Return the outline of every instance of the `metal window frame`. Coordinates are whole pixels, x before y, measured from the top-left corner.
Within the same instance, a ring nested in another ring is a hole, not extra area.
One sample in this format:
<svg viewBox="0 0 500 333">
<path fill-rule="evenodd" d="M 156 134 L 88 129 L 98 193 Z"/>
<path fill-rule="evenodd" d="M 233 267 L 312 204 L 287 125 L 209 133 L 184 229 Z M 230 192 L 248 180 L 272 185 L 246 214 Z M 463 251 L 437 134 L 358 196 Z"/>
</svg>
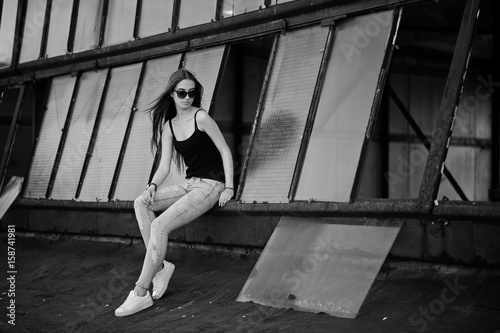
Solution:
<svg viewBox="0 0 500 333">
<path fill-rule="evenodd" d="M 437 123 L 434 129 L 428 159 L 424 171 L 423 179 L 421 183 L 418 201 L 418 209 L 423 213 L 431 212 L 436 203 L 442 175 L 456 116 L 456 110 L 460 101 L 460 97 L 462 92 L 468 66 L 468 62 L 472 49 L 474 37 L 479 21 L 479 16 L 481 0 L 468 0 L 465 6 L 461 24 L 453 55 L 443 96 L 441 102 Z"/>
<path fill-rule="evenodd" d="M 62 58 L 54 61 L 59 67 L 46 70 L 35 69 L 43 63 L 29 64 L 20 68 L 20 75 L 16 75 L 0 80 L 0 86 L 54 75 L 54 73 L 67 73 L 79 69 L 103 67 L 125 63 L 130 63 L 156 56 L 184 51 L 197 42 L 197 47 L 230 42 L 237 39 L 244 39 L 263 34 L 270 35 L 275 32 L 276 24 L 284 24 L 289 27 L 307 24 L 312 24 L 320 19 L 354 15 L 376 9 L 380 10 L 415 3 L 430 2 L 425 0 L 387 0 L 381 1 L 371 0 L 363 3 L 345 4 L 333 7 L 339 1 L 317 0 L 310 16 L 303 13 L 290 17 L 286 17 L 295 8 L 299 8 L 310 1 L 298 0 L 277 7 L 275 15 L 267 11 L 247 14 L 213 23 L 214 30 L 210 36 L 202 36 L 198 28 L 187 28 L 175 33 L 167 33 L 142 43 L 136 43 L 124 51 L 123 45 L 107 49 L 95 57 L 87 55 L 75 58 L 74 63 L 68 62 Z M 237 202 L 230 202 L 223 210 L 215 208 L 212 213 L 224 215 L 242 214 L 247 215 L 283 215 L 283 213 L 300 216 L 406 217 L 413 218 L 451 218 L 461 220 L 481 219 L 486 222 L 496 222 L 500 216 L 500 206 L 486 202 L 442 202 L 437 206 L 433 206 L 432 191 L 420 191 L 419 199 L 401 200 L 382 199 L 366 200 L 357 199 L 350 203 L 327 202 L 293 202 L 285 204 L 241 204 Z M 470 50 L 473 30 L 470 25 L 477 25 L 477 15 L 469 21 L 468 8 L 479 6 L 479 0 L 469 0 L 466 6 L 447 82 L 450 91 L 459 91 L 462 87 L 461 83 L 465 70 L 466 56 L 459 50 Z M 130 210 L 134 205 L 130 202 L 110 203 L 95 203 L 62 201 L 52 202 L 48 200 L 19 200 L 17 205 L 69 209 L 113 210 L 120 209 Z M 441 177 L 440 172 L 433 171 L 431 167 L 436 163 L 428 161 L 426 167 L 430 176 L 428 181 L 422 183 L 421 189 L 430 189 L 436 180 Z M 258 22 L 265 22 L 268 18 L 267 27 L 259 29 L 255 22 L 259 16 Z M 454 109 L 442 104 L 441 114 Z M 446 140 L 436 140 L 436 144 L 445 144 Z M 449 100 L 452 95 L 445 95 L 442 101 Z M 271 21 L 271 14 L 273 19 L 285 17 L 286 22 L 280 19 Z M 431 155 L 436 153 L 437 148 L 435 144 Z M 232 31 L 221 32 L 222 27 Z M 20 6 L 24 5 L 26 0 L 21 0 Z M 16 67 L 18 63 L 13 61 L 12 67 Z M 158 46 L 166 41 L 168 45 Z M 214 36 L 221 36 L 214 41 Z M 316 6 L 327 6 L 320 9 Z M 16 24 L 19 30 L 19 20 Z M 254 125 L 259 120 L 257 116 Z M 274 58 L 272 51 L 270 58 Z M 0 71 L 1 75 L 6 71 Z M 444 153 L 439 154 L 444 157 Z M 244 177 L 239 180 L 244 181 Z"/>
<path fill-rule="evenodd" d="M 263 111 L 265 101 L 267 92 L 267 88 L 269 83 L 271 74 L 276 56 L 279 40 L 280 34 L 275 34 L 272 48 L 270 54 L 266 70 L 265 76 L 263 81 L 259 98 L 257 108 L 246 154 L 241 172 L 240 177 L 238 184 L 238 189 L 235 198 L 239 203 L 246 180 L 246 175 L 250 158 L 252 154 L 255 139 L 255 135 L 260 122 Z"/>
<path fill-rule="evenodd" d="M 296 193 L 306 156 L 308 146 L 313 129 L 314 122 L 316 115 L 327 68 L 328 63 L 332 53 L 336 31 L 334 21 L 325 23 L 320 25 L 323 26 L 329 25 L 329 30 L 325 44 L 323 55 L 320 64 L 319 70 L 310 105 L 300 146 L 297 158 L 295 169 L 293 173 L 291 184 L 288 195 L 289 202 L 293 201 Z"/>
<path fill-rule="evenodd" d="M 118 183 L 122 165 L 124 160 L 127 147 L 129 140 L 134 118 L 137 112 L 137 100 L 141 93 L 147 65 L 147 60 L 142 63 L 141 71 L 139 75 L 137 86 L 133 102 L 131 106 L 129 117 L 126 128 L 124 137 L 116 165 L 108 195 L 108 200 L 112 200 Z"/>
<path fill-rule="evenodd" d="M 20 120 L 24 103 L 24 97 L 26 89 L 26 85 L 22 85 L 19 92 L 14 112 L 12 119 L 10 128 L 2 156 L 0 164 L 0 189 L 4 188 L 3 187 L 4 179 L 6 175 L 8 165 L 13 148 L 18 127 L 19 121 Z"/>
<path fill-rule="evenodd" d="M 171 31 L 174 32 L 178 31 L 179 29 L 179 20 L 180 14 L 181 0 L 174 0 L 173 4 L 173 8 L 171 26 Z"/>
<path fill-rule="evenodd" d="M 59 167 L 66 142 L 67 139 L 76 101 L 77 94 L 79 90 L 81 75 L 80 71 L 74 75 L 76 75 L 75 83 L 72 94 L 69 106 L 68 107 L 68 112 L 66 117 L 64 126 L 62 130 L 62 133 L 51 174 L 47 188 L 46 194 L 46 198 L 50 198 L 54 185 L 59 168 Z"/>
<path fill-rule="evenodd" d="M 133 35 L 134 39 L 139 39 L 140 27 L 140 25 L 142 17 L 142 10 L 143 0 L 136 0 L 136 11 L 134 23 Z"/>
<path fill-rule="evenodd" d="M 53 0 L 47 0 L 47 2 L 45 10 L 45 15 L 42 33 L 41 40 L 39 59 L 41 59 L 45 58 L 47 50 L 47 46 L 49 29 L 51 21 L 51 13 Z"/>
<path fill-rule="evenodd" d="M 397 107 L 405 118 L 410 126 L 416 134 L 420 141 L 429 152 L 430 149 L 430 143 L 428 139 L 417 123 L 412 116 L 409 111 L 399 97 L 392 87 L 387 86 L 388 94 L 394 102 Z M 446 177 L 449 181 L 452 186 L 463 201 L 469 201 L 467 197 L 456 180 L 453 175 L 445 165 L 443 167 L 443 172 Z"/>
<path fill-rule="evenodd" d="M 231 45 L 230 44 L 226 44 L 224 49 L 218 74 L 216 80 L 213 95 L 212 93 L 212 98 L 210 103 L 208 113 L 213 117 L 214 113 L 216 97 L 221 89 L 221 84 L 226 68 L 226 67 L 231 49 Z"/>
<path fill-rule="evenodd" d="M 12 55 L 11 65 L 6 69 L 0 70 L 0 74 L 3 71 L 10 71 L 8 70 L 16 71 L 19 66 L 19 62 L 21 51 L 24 30 L 25 20 L 27 9 L 28 4 L 28 0 L 20 0 L 18 3 L 17 15 L 14 36 Z"/>
<path fill-rule="evenodd" d="M 73 5 L 70 23 L 70 27 L 67 44 L 67 53 L 69 54 L 73 54 L 74 42 L 76 32 L 78 17 L 80 2 L 80 0 L 73 0 Z"/>
<path fill-rule="evenodd" d="M 103 0 L 103 7 L 100 25 L 100 31 L 98 43 L 97 48 L 102 48 L 104 44 L 105 34 L 109 8 L 109 0 Z"/>
<path fill-rule="evenodd" d="M 0 0 L 0 27 L 1 25 L 1 21 L 3 9 L 4 0 Z"/>
<path fill-rule="evenodd" d="M 93 128 L 85 158 L 83 166 L 75 195 L 75 199 L 79 198 L 83 185 L 85 179 L 95 146 L 97 139 L 100 125 L 102 117 L 103 110 L 109 87 L 111 76 L 112 68 L 108 68 L 105 80 L 103 89 L 99 103 L 98 109 L 96 114 Z"/>
<path fill-rule="evenodd" d="M 402 13 L 402 8 L 399 8 L 393 11 L 393 21 L 389 33 L 388 41 L 379 75 L 371 110 L 364 139 L 363 141 L 357 168 L 350 196 L 350 202 L 354 202 L 358 197 L 361 185 L 364 168 L 367 158 L 368 149 L 374 130 L 374 126 L 379 114 L 380 107 L 382 100 L 384 88 L 386 84 L 390 65 L 395 46 L 395 42 Z"/>
<path fill-rule="evenodd" d="M 73 53 L 73 44 L 68 49 L 68 54 L 19 64 L 17 57 L 13 59 L 13 67 L 0 70 L 0 86 L 21 83 L 28 77 L 36 79 L 42 75 L 49 76 L 78 70 L 83 63 L 105 64 L 109 66 L 111 57 L 118 63 L 140 61 L 147 54 L 154 56 L 159 56 L 165 47 L 171 47 L 177 44 L 186 47 L 205 47 L 211 45 L 230 42 L 236 38 L 243 39 L 270 33 L 276 28 L 272 25 L 280 24 L 287 28 L 316 23 L 328 18 L 336 18 L 343 17 L 400 6 L 421 3 L 432 2 L 432 0 L 370 0 L 347 3 L 342 0 L 297 0 L 251 12 L 223 19 L 202 25 L 178 29 L 178 22 L 181 0 L 174 0 L 171 31 L 121 44 L 103 47 L 105 22 L 101 21 L 100 42 L 101 48 Z M 77 17 L 75 10 L 78 0 L 74 0 L 73 15 L 71 26 L 75 26 L 70 32 L 68 43 L 74 44 L 74 39 Z M 18 39 L 14 46 L 14 50 L 20 47 Z M 27 0 L 20 0 L 19 5 L 25 5 Z M 22 20 L 18 17 L 16 24 L 20 24 Z M 103 20 L 106 15 L 103 7 Z M 110 0 L 103 0 L 105 5 Z"/>
<path fill-rule="evenodd" d="M 50 78 L 48 83 L 48 87 L 45 92 L 43 96 L 42 105 L 42 109 L 43 111 L 41 116 L 38 121 L 36 118 L 36 110 L 33 111 L 33 136 L 34 140 L 31 153 L 30 160 L 28 166 L 27 173 L 23 182 L 21 190 L 21 193 L 24 193 L 28 185 L 29 181 L 30 171 L 34 161 L 34 152 L 36 151 L 39 141 L 38 139 L 42 123 L 46 113 L 45 112 L 48 99 L 50 92 L 51 88 L 52 78 Z"/>
</svg>

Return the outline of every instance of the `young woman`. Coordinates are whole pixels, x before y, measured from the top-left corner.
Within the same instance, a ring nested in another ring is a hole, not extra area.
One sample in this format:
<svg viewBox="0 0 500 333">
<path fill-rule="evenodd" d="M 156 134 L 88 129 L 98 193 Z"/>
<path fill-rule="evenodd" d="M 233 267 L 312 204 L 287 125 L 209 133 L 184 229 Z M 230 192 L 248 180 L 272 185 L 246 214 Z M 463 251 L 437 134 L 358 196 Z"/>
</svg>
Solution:
<svg viewBox="0 0 500 333">
<path fill-rule="evenodd" d="M 126 300 L 115 312 L 116 316 L 128 316 L 152 306 L 153 301 L 162 297 L 175 267 L 172 263 L 163 260 L 166 254 L 168 238 L 171 231 L 185 225 L 209 210 L 216 204 L 223 206 L 234 196 L 233 177 L 233 164 L 230 150 L 217 125 L 207 112 L 200 108 L 203 88 L 192 72 L 182 68 L 172 74 L 165 92 L 158 98 L 151 109 L 153 125 L 152 148 L 162 153 L 157 171 L 142 195 L 135 200 L 134 207 L 140 231 L 147 248 L 142 271 L 134 289 L 129 294 Z M 169 174 L 172 158 L 180 170 L 184 170 L 185 165 L 186 180 L 179 185 L 159 188 Z M 153 283 L 152 296 L 148 290 Z M 157 217 L 155 212 L 160 213 Z"/>
</svg>

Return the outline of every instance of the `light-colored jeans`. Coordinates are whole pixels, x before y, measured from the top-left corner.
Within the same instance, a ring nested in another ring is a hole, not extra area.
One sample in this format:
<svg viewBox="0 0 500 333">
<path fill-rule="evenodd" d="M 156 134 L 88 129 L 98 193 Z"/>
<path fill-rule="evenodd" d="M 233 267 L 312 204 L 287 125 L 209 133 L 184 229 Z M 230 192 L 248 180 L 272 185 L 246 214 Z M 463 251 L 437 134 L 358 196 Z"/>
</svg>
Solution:
<svg viewBox="0 0 500 333">
<path fill-rule="evenodd" d="M 160 269 L 167 250 L 168 237 L 171 231 L 187 224 L 211 209 L 218 201 L 220 196 L 224 189 L 224 183 L 214 180 L 194 177 L 188 179 L 179 185 L 161 188 L 158 189 L 155 195 L 153 204 L 147 205 L 143 200 L 142 195 L 135 200 L 134 205 L 134 209 L 141 233 L 147 250 L 143 265 L 142 271 L 136 285 L 148 289 L 154 276 Z M 155 212 L 162 212 L 157 218 Z"/>
</svg>

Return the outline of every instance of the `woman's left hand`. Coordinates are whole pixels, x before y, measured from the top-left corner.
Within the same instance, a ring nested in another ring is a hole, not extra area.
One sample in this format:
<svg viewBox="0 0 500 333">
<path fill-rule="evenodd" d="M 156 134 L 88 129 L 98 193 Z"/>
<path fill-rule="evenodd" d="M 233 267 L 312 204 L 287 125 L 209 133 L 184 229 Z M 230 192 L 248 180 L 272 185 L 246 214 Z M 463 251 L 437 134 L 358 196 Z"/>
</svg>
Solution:
<svg viewBox="0 0 500 333">
<path fill-rule="evenodd" d="M 234 190 L 229 188 L 226 188 L 221 194 L 219 200 L 219 206 L 222 207 L 232 198 L 234 194 Z"/>
</svg>

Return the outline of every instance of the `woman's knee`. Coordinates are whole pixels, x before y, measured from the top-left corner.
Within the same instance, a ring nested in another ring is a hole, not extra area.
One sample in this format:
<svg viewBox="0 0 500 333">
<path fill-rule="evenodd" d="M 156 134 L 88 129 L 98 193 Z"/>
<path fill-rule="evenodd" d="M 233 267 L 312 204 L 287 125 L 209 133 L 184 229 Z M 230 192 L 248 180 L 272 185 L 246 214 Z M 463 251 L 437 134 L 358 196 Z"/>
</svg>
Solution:
<svg viewBox="0 0 500 333">
<path fill-rule="evenodd" d="M 141 208 L 145 208 L 146 206 L 146 204 L 143 199 L 142 195 L 138 197 L 137 197 L 134 202 L 134 209 L 136 210 Z"/>
</svg>

